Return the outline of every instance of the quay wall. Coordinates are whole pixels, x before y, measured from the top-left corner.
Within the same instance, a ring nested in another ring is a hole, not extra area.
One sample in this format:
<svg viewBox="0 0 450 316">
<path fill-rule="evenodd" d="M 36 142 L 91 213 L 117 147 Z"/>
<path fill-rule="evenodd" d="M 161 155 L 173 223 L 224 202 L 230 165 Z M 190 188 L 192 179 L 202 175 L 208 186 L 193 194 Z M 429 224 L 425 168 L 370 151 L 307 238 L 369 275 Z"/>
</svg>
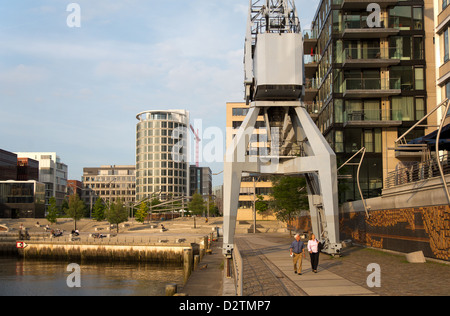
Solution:
<svg viewBox="0 0 450 316">
<path fill-rule="evenodd" d="M 183 264 L 184 258 L 184 250 L 189 248 L 192 252 L 192 246 L 168 245 L 170 244 L 158 245 L 134 245 L 82 244 L 56 243 L 46 243 L 30 241 L 26 241 L 27 247 L 24 249 L 18 249 L 18 256 L 31 259 L 45 259 L 75 261 L 92 261 L 96 262 L 105 261 L 134 262 L 169 263 L 176 263 Z"/>
</svg>

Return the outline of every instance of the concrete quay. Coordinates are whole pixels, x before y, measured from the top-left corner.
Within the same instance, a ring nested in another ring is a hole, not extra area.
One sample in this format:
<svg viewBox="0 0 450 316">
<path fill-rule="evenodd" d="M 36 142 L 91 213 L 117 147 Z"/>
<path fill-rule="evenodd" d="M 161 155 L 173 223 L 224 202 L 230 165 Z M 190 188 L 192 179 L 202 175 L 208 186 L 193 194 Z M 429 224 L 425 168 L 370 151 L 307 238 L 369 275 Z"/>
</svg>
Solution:
<svg viewBox="0 0 450 316">
<path fill-rule="evenodd" d="M 303 260 L 302 275 L 294 274 L 292 259 L 289 255 L 289 248 L 293 238 L 286 234 L 250 234 L 237 236 L 237 243 L 244 261 L 244 296 L 421 296 L 425 295 L 442 296 L 450 296 L 450 265 L 433 261 L 421 264 L 407 262 L 404 254 L 394 254 L 372 249 L 356 246 L 345 248 L 341 257 L 336 258 L 321 253 L 318 273 L 313 273 L 310 266 L 309 253 Z M 366 268 L 373 263 L 379 264 L 380 270 L 380 287 L 369 288 L 367 281 L 373 271 Z"/>
<path fill-rule="evenodd" d="M 345 247 L 341 257 L 334 258 L 321 253 L 318 273 L 312 273 L 308 253 L 303 260 L 302 275 L 294 274 L 292 260 L 289 254 L 289 248 L 293 238 L 287 233 L 270 233 L 268 234 L 245 234 L 236 236 L 236 242 L 240 250 L 243 261 L 244 273 L 243 295 L 247 297 L 306 296 L 450 296 L 450 265 L 431 261 L 421 264 L 407 262 L 404 254 L 394 254 L 372 249 L 357 246 Z M 213 246 L 213 254 L 206 256 L 204 260 L 211 262 L 206 269 L 194 271 L 186 285 L 179 291 L 190 296 L 235 296 L 234 280 L 226 278 L 224 270 L 219 268 L 224 262 L 220 248 L 221 244 L 217 243 Z M 368 266 L 373 263 L 380 265 L 380 287 L 369 288 L 367 281 L 373 271 L 367 271 Z"/>
</svg>

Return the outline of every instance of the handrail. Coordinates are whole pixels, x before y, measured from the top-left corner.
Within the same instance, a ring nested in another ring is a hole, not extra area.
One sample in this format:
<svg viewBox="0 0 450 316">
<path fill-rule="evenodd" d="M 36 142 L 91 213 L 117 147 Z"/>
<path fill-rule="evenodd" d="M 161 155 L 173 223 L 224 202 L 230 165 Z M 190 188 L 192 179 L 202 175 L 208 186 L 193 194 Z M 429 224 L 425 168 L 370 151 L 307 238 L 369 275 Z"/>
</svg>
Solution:
<svg viewBox="0 0 450 316">
<path fill-rule="evenodd" d="M 234 274 L 236 292 L 237 296 L 243 296 L 243 260 L 237 245 L 235 243 L 233 251 L 233 264 L 235 273 Z"/>
<path fill-rule="evenodd" d="M 438 165 L 441 164 L 444 175 L 450 174 L 450 164 L 448 164 L 449 159 L 449 155 L 441 155 L 439 159 L 433 158 L 421 163 L 417 162 L 408 166 L 403 167 L 396 170 L 388 173 L 385 183 L 385 188 L 389 189 L 397 186 L 402 185 L 409 184 L 438 177 L 439 176 Z M 444 165 L 442 165 L 443 160 L 444 161 L 448 162 Z"/>
</svg>

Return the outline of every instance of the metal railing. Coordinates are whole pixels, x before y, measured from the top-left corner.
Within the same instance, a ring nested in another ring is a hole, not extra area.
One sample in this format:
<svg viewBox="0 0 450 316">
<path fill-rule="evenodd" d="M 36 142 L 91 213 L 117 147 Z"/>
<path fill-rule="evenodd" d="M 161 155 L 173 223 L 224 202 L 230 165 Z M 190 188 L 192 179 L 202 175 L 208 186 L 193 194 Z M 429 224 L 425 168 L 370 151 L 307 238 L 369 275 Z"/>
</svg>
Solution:
<svg viewBox="0 0 450 316">
<path fill-rule="evenodd" d="M 236 295 L 239 296 L 243 296 L 243 261 L 239 250 L 237 245 L 235 243 L 233 251 L 233 259 L 234 275 L 236 291 Z"/>
<path fill-rule="evenodd" d="M 357 121 L 385 121 L 398 120 L 402 120 L 402 111 L 398 110 L 386 109 L 380 110 L 382 109 L 365 109 L 361 110 L 350 110 L 344 111 L 344 124 L 347 123 Z"/>
<path fill-rule="evenodd" d="M 401 82 L 400 78 L 389 78 L 391 79 L 383 78 L 384 79 L 378 78 L 367 78 L 363 79 L 359 78 L 349 79 L 345 79 L 344 84 L 344 91 L 351 90 L 378 90 L 397 89 L 401 89 Z"/>
<path fill-rule="evenodd" d="M 385 182 L 385 188 L 389 189 L 396 186 L 413 183 L 433 178 L 440 177 L 440 174 L 438 162 L 436 158 L 434 158 L 423 162 L 416 162 L 412 163 L 408 166 L 403 167 L 391 172 L 389 172 Z M 445 175 L 450 174 L 450 163 L 448 153 L 439 157 Z"/>
</svg>

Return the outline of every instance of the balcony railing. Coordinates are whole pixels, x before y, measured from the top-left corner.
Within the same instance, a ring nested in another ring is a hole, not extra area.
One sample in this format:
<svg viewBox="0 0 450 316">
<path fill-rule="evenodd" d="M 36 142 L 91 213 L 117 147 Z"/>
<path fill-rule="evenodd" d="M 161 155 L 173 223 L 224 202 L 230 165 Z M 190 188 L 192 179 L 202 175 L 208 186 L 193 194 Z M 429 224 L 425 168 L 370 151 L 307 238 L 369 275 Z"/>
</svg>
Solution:
<svg viewBox="0 0 450 316">
<path fill-rule="evenodd" d="M 397 89 L 401 89 L 401 82 L 400 78 L 389 78 L 391 79 L 383 78 L 385 79 L 377 78 L 369 78 L 363 79 L 357 78 L 353 79 L 349 78 L 344 81 L 344 91 L 351 90 L 380 90 Z"/>
<path fill-rule="evenodd" d="M 309 29 L 305 29 L 304 31 L 303 29 L 303 34 L 304 40 L 315 39 L 313 40 L 317 39 L 317 36 L 316 31 Z"/>
<path fill-rule="evenodd" d="M 318 63 L 320 59 L 320 56 L 318 55 L 304 55 L 304 64 L 306 65 L 311 64 Z"/>
<path fill-rule="evenodd" d="M 398 110 L 384 109 L 383 110 L 379 109 L 365 109 L 363 110 L 348 110 L 344 112 L 344 124 L 348 124 L 350 122 L 373 121 L 384 121 L 401 120 L 402 116 L 402 111 Z"/>
<path fill-rule="evenodd" d="M 305 89 L 318 89 L 319 81 L 317 79 L 313 78 L 306 78 L 305 81 Z"/>
<path fill-rule="evenodd" d="M 440 173 L 438 163 L 436 157 L 427 161 L 419 163 L 420 162 L 416 162 L 412 164 L 388 173 L 385 184 L 385 188 L 391 188 L 396 186 L 401 185 L 412 183 L 436 177 L 440 177 Z M 443 170 L 445 175 L 450 174 L 450 162 L 448 154 L 439 157 L 441 162 Z"/>
</svg>

